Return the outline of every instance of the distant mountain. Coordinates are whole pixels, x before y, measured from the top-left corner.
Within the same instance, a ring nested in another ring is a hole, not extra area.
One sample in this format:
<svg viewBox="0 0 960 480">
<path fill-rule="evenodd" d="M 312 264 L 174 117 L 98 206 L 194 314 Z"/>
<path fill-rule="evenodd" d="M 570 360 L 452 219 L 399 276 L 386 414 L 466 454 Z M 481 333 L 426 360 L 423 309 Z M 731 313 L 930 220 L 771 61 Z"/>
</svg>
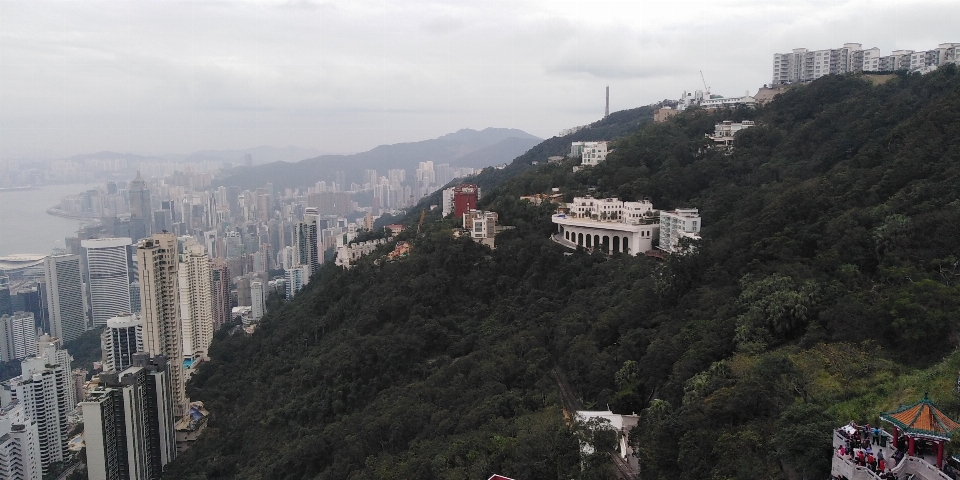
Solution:
<svg viewBox="0 0 960 480">
<path fill-rule="evenodd" d="M 121 159 L 126 160 L 129 162 L 136 162 L 155 161 L 162 160 L 162 157 L 140 155 L 129 153 L 122 153 L 107 151 L 103 151 L 94 153 L 74 155 L 65 159 L 66 160 L 82 161 L 87 160 L 110 160 Z"/>
<path fill-rule="evenodd" d="M 321 155 L 320 150 L 313 148 L 303 148 L 295 146 L 277 147 L 264 145 L 241 150 L 204 150 L 184 155 L 178 154 L 163 155 L 163 158 L 181 161 L 221 161 L 230 162 L 241 166 L 246 154 L 250 154 L 253 160 L 253 164 L 257 165 L 279 161 L 292 162 Z"/>
<path fill-rule="evenodd" d="M 268 182 L 273 183 L 275 188 L 302 187 L 310 186 L 321 180 L 333 180 L 337 171 L 344 172 L 347 182 L 360 182 L 364 169 L 375 169 L 384 174 L 390 169 L 416 170 L 419 162 L 433 161 L 435 165 L 446 163 L 452 166 L 481 168 L 509 162 L 539 143 L 541 139 L 517 129 L 488 128 L 483 130 L 464 129 L 430 140 L 379 146 L 368 151 L 350 155 L 323 155 L 293 163 L 278 162 L 250 167 L 234 168 L 233 174 L 220 180 L 219 184 L 239 186 L 246 189 L 259 187 Z"/>
<path fill-rule="evenodd" d="M 130 153 L 121 153 L 109 151 L 75 155 L 67 158 L 67 160 L 81 161 L 94 159 L 99 160 L 123 159 L 133 163 L 146 162 L 168 161 L 181 162 L 199 162 L 208 161 L 229 162 L 235 165 L 242 165 L 246 153 L 252 156 L 254 165 L 269 163 L 280 161 L 294 162 L 307 158 L 316 157 L 322 153 L 316 148 L 304 148 L 295 146 L 277 147 L 263 145 L 246 149 L 228 150 L 205 150 L 184 154 L 142 155 Z"/>
</svg>

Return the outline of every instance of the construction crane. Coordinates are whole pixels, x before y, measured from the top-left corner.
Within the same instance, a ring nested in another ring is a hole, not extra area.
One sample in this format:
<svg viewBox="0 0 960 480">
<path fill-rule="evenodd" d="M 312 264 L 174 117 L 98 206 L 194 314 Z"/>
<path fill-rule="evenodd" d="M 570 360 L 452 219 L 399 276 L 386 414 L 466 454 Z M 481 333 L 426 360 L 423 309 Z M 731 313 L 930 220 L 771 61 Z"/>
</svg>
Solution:
<svg viewBox="0 0 960 480">
<path fill-rule="evenodd" d="M 702 69 L 700 72 L 702 80 L 704 85 L 705 95 L 709 95 L 710 90 L 705 81 L 704 74 L 703 76 Z"/>
</svg>

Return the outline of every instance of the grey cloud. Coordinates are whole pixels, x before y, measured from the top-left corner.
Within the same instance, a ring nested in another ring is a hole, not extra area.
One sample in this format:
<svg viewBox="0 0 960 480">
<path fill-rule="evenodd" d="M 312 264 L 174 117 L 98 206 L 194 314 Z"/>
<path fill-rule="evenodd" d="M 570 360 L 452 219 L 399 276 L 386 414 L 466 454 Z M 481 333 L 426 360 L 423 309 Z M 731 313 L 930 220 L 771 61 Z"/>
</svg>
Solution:
<svg viewBox="0 0 960 480">
<path fill-rule="evenodd" d="M 960 18 L 960 6 L 954 2 L 891 3 L 854 0 L 841 3 L 825 0 L 789 2 L 679 0 L 670 2 L 601 2 L 497 1 L 169 2 L 0 2 L 0 157 L 52 150 L 64 156 L 90 151 L 119 150 L 152 153 L 248 147 L 255 144 L 296 145 L 334 151 L 359 151 L 379 144 L 425 139 L 467 127 L 515 127 L 546 138 L 563 128 L 595 121 L 603 112 L 603 86 L 610 84 L 613 109 L 633 108 L 701 86 L 700 69 L 715 93 L 738 94 L 768 82 L 772 53 L 799 46 L 825 48 L 853 40 L 883 49 L 926 48 L 945 41 L 957 41 L 954 18 Z"/>
</svg>

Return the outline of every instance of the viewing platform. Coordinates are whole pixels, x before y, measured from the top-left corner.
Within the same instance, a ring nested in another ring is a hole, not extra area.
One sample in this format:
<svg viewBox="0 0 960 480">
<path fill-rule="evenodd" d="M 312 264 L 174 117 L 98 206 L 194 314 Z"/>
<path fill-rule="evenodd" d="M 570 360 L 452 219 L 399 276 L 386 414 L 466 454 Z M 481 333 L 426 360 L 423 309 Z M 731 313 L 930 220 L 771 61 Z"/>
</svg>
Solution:
<svg viewBox="0 0 960 480">
<path fill-rule="evenodd" d="M 893 428 L 892 434 L 886 430 L 852 424 L 836 429 L 833 434 L 833 457 L 830 478 L 852 480 L 885 479 L 952 480 L 960 478 L 960 473 L 946 462 L 944 447 L 954 432 L 960 431 L 960 425 L 945 415 L 925 395 L 922 400 L 912 405 L 902 406 L 896 411 L 885 413 L 880 416 L 881 421 L 891 424 Z"/>
</svg>

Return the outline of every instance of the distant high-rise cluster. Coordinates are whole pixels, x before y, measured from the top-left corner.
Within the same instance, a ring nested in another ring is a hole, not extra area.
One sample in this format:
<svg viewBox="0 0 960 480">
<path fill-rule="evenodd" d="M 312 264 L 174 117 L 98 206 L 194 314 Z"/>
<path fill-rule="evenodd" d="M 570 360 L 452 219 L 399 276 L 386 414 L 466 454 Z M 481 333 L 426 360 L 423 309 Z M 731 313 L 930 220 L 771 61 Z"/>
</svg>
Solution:
<svg viewBox="0 0 960 480">
<path fill-rule="evenodd" d="M 890 72 L 903 70 L 926 73 L 946 64 L 960 64 L 960 43 L 944 43 L 933 49 L 925 51 L 898 50 L 883 56 L 878 48 L 863 49 L 860 43 L 848 43 L 839 48 L 820 50 L 809 50 L 805 48 L 795 48 L 792 52 L 774 54 L 772 83 L 776 85 L 811 81 L 826 75 L 856 72 Z"/>
<path fill-rule="evenodd" d="M 0 258 L 0 346 L 0 361 L 21 361 L 23 374 L 3 384 L 0 394 L 0 478 L 39 478 L 49 472 L 51 466 L 70 459 L 66 435 L 82 411 L 89 478 L 156 478 L 176 455 L 175 432 L 191 432 L 183 438 L 196 438 L 197 412 L 203 412 L 202 403 L 188 400 L 184 383 L 209 359 L 214 335 L 221 328 L 251 333 L 267 312 L 274 294 L 292 299 L 317 275 L 329 254 L 350 244 L 362 230 L 372 231 L 380 214 L 400 212 L 459 177 L 474 174 L 474 170 L 423 160 L 414 173 L 397 167 L 383 172 L 368 168 L 352 184 L 346 172 L 338 171 L 306 188 L 276 189 L 270 182 L 249 190 L 235 186 L 210 187 L 213 177 L 209 172 L 173 171 L 164 179 L 137 172 L 130 182 L 113 182 L 64 198 L 51 214 L 99 220 L 85 224 L 50 255 L 25 255 Z M 62 343 L 76 340 L 97 328 L 102 352 L 94 377 L 84 368 L 73 369 Z M 451 201 L 451 209 L 474 209 L 480 188 L 462 187 Z"/>
</svg>

